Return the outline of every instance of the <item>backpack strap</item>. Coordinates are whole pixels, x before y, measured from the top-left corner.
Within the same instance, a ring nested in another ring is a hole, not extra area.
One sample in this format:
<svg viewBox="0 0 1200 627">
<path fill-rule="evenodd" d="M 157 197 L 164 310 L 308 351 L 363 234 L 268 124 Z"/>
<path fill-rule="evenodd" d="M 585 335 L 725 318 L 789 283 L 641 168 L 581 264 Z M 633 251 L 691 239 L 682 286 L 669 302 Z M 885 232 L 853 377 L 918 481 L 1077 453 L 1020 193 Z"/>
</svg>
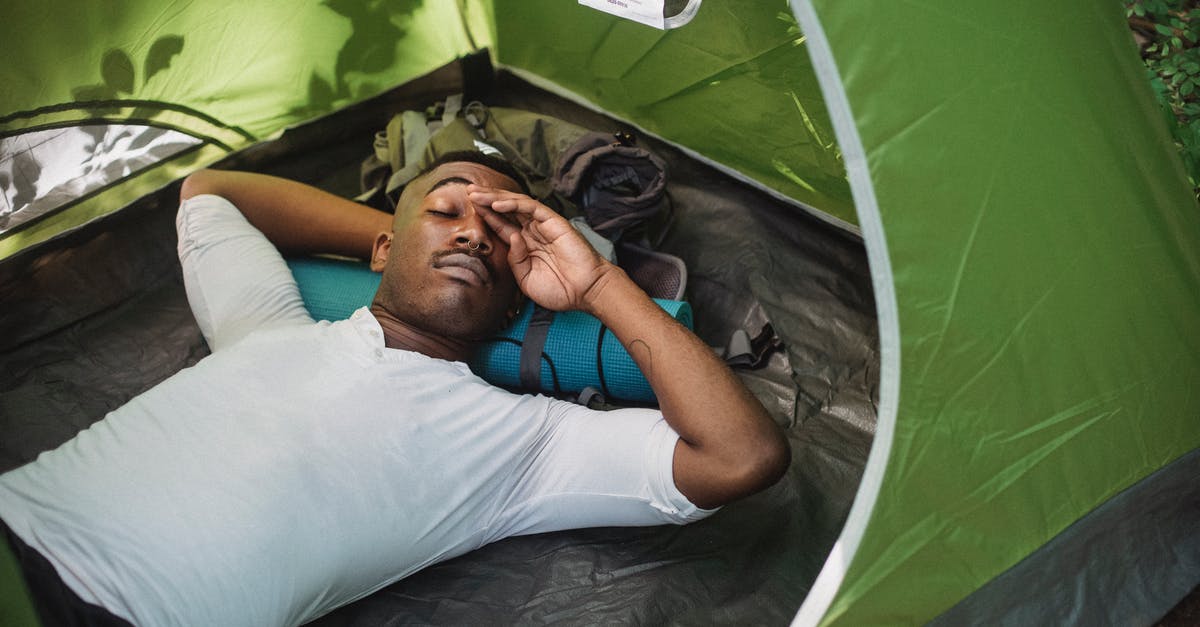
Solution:
<svg viewBox="0 0 1200 627">
<path fill-rule="evenodd" d="M 725 347 L 718 347 L 714 349 L 730 368 L 753 370 L 765 366 L 773 353 L 783 350 L 784 346 L 770 323 L 766 323 L 755 337 L 751 338 L 745 330 L 741 329 L 736 330 Z"/>
<path fill-rule="evenodd" d="M 521 386 L 527 389 L 536 390 L 541 389 L 541 363 L 547 336 L 555 316 L 555 312 L 537 305 L 533 304 L 535 308 L 521 344 L 521 350 L 519 360 L 519 373 Z"/>
<path fill-rule="evenodd" d="M 414 178 L 420 170 L 422 156 L 432 134 L 424 112 L 406 111 L 392 117 L 384 131 L 376 133 L 373 143 L 373 156 L 362 165 L 361 183 L 364 191 L 354 199 L 382 209 L 394 210 L 395 192 Z"/>
<path fill-rule="evenodd" d="M 423 112 L 413 111 L 406 111 L 392 118 L 388 125 L 388 160 L 392 167 L 392 174 L 387 181 L 384 192 L 387 198 L 394 198 L 397 191 L 417 176 L 422 166 L 422 157 L 432 135 L 426 116 Z"/>
</svg>

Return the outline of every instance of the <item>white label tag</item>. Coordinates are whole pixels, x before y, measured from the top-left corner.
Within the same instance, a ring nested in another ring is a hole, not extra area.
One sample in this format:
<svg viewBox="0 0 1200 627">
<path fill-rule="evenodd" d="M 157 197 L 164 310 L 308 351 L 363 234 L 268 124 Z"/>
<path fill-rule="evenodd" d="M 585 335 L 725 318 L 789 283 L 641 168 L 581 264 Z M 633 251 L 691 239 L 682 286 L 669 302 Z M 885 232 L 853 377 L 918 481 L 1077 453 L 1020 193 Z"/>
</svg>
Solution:
<svg viewBox="0 0 1200 627">
<path fill-rule="evenodd" d="M 472 141 L 478 151 L 488 155 L 503 156 L 501 151 L 493 146 L 476 139 Z"/>
<path fill-rule="evenodd" d="M 664 8 L 664 0 L 578 0 L 579 4 L 660 29 L 665 29 Z"/>
</svg>

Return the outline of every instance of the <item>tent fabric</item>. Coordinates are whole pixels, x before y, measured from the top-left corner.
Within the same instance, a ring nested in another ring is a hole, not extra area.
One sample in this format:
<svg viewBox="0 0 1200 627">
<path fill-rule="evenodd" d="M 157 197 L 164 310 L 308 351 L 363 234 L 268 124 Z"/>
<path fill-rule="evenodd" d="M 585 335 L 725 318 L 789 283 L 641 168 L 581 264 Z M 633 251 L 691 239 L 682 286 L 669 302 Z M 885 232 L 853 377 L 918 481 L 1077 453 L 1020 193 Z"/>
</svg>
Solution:
<svg viewBox="0 0 1200 627">
<path fill-rule="evenodd" d="M 857 135 L 838 134 L 846 154 L 862 154 L 846 162 L 859 213 L 877 211 L 896 297 L 899 398 L 891 449 L 865 531 L 828 612 L 815 611 L 824 624 L 923 623 L 1016 563 L 1115 494 L 1200 445 L 1200 400 L 1189 391 L 1200 366 L 1200 216 L 1152 98 L 1118 7 L 1027 2 L 974 6 L 967 15 L 911 3 L 861 8 L 819 0 L 805 4 L 805 32 L 821 30 L 846 107 L 834 111 Z M 1120 570 L 1122 561 L 1106 554 L 1092 557 Z M 881 341 L 885 354 L 893 344 L 885 327 Z M 1019 29 L 996 28 L 1020 15 Z M 881 243 L 864 228 L 868 248 Z"/>
<path fill-rule="evenodd" d="M 23 578 L 19 561 L 12 551 L 7 541 L 0 542 L 0 591 L 5 592 L 0 598 L 0 616 L 7 625 L 36 625 L 38 620 L 31 596 Z"/>
<path fill-rule="evenodd" d="M 735 2 L 706 2 L 686 27 L 662 32 L 595 11 L 583 10 L 571 3 L 531 3 L 518 0 L 494 0 L 497 62 L 533 75 L 674 143 L 700 149 L 705 156 L 806 206 L 817 216 L 851 230 L 857 224 L 840 156 L 798 25 L 782 3 L 756 6 Z"/>
<path fill-rule="evenodd" d="M 0 33 L 5 41 L 23 43 L 6 47 L 6 77 L 10 78 L 1 100 L 5 127 L 37 113 L 79 114 L 107 104 L 134 103 L 146 110 L 133 118 L 174 111 L 230 129 L 252 141 L 274 135 L 285 124 L 306 119 L 363 100 L 488 43 L 477 39 L 487 31 L 467 33 L 457 3 L 406 1 L 386 4 L 342 1 L 279 4 L 270 2 L 214 2 L 196 11 L 186 3 L 128 3 L 118 7 L 57 1 L 10 3 Z M 116 114 L 101 110 L 102 118 Z"/>
<path fill-rule="evenodd" d="M 1178 575 L 1182 572 L 1200 573 L 1200 510 L 1200 451 L 1193 450 L 1101 505 L 1012 568 L 992 580 L 929 623 L 931 627 L 988 624 L 1026 625 L 1036 623 L 1095 625 L 1150 625 L 1161 619 L 1165 608 L 1173 607 L 1193 590 L 1195 582 Z M 1108 556 L 1125 556 L 1120 569 L 1111 568 Z M 1062 577 L 1068 572 L 1082 572 L 1082 576 Z M 1176 568 L 1162 568 L 1161 564 L 1177 564 Z"/>
<path fill-rule="evenodd" d="M 467 3 L 430 2 L 364 3 L 349 1 L 290 3 L 254 2 L 217 2 L 194 8 L 185 3 L 125 3 L 120 6 L 56 1 L 10 3 L 0 24 L 0 40 L 23 44 L 6 46 L 5 89 L 0 92 L 0 139 L 38 129 L 133 120 L 190 134 L 205 141 L 205 150 L 187 153 L 92 197 L 33 228 L 0 235 L 0 258 L 85 224 L 230 153 L 277 134 L 281 129 L 376 95 L 488 43 L 485 28 L 473 34 L 458 11 Z"/>
</svg>

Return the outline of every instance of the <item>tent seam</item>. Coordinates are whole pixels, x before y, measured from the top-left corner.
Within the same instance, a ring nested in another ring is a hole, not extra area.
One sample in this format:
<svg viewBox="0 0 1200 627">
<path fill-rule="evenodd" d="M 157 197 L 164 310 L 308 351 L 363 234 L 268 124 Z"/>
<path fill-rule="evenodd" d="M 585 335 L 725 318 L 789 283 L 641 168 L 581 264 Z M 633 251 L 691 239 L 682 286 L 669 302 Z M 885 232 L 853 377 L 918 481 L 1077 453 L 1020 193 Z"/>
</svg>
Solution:
<svg viewBox="0 0 1200 627">
<path fill-rule="evenodd" d="M 831 47 L 811 0 L 789 0 L 792 11 L 801 27 L 844 159 L 845 168 L 866 248 L 875 296 L 880 342 L 880 397 L 875 435 L 861 481 L 845 524 L 831 552 L 793 621 L 793 625 L 816 625 L 822 622 L 837 595 L 863 538 L 881 488 L 894 437 L 900 386 L 900 352 L 898 312 L 891 267 L 883 224 L 872 182 L 865 152 Z"/>
<path fill-rule="evenodd" d="M 208 134 L 199 133 L 173 124 L 165 123 L 149 118 L 123 118 L 119 120 L 114 120 L 101 117 L 92 117 L 73 120 L 36 125 L 10 133 L 0 130 L 0 139 L 4 139 L 41 131 L 74 128 L 85 126 L 143 126 L 173 131 L 218 147 L 227 152 L 233 152 L 234 148 L 225 142 Z"/>
<path fill-rule="evenodd" d="M 101 108 L 156 108 L 166 111 L 171 111 L 191 116 L 214 126 L 231 131 L 250 141 L 257 141 L 256 137 L 243 129 L 237 126 L 227 124 L 212 116 L 185 106 L 165 102 L 150 100 L 134 100 L 112 99 L 74 102 L 51 105 L 23 111 L 18 111 L 8 115 L 0 117 L 0 125 L 5 125 L 18 120 L 33 118 L 43 115 L 77 110 L 85 112 Z"/>
</svg>

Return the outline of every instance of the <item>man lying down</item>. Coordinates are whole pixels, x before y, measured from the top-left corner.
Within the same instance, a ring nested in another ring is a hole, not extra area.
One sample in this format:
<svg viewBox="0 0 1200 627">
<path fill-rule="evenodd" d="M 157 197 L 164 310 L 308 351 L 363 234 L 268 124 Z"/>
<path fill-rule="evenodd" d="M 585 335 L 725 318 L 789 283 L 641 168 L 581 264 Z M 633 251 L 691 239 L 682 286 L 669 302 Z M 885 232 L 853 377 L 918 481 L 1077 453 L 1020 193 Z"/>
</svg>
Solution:
<svg viewBox="0 0 1200 627">
<path fill-rule="evenodd" d="M 790 463 L 787 442 L 763 408 L 706 345 L 652 302 L 621 269 L 602 259 L 560 215 L 520 192 L 519 179 L 505 162 L 477 153 L 455 153 L 440 160 L 405 188 L 393 217 L 298 183 L 250 173 L 202 171 L 185 179 L 177 222 L 180 255 L 189 303 L 213 354 L 145 392 L 60 447 L 0 477 L 0 518 L 40 611 L 48 624 L 227 625 L 291 625 L 304 623 L 433 564 L 508 536 L 590 526 L 685 524 L 774 483 Z M 640 366 L 660 401 L 661 411 L 639 408 L 600 412 L 541 396 L 517 395 L 482 382 L 465 365 L 474 343 L 506 325 L 526 297 L 549 309 L 588 311 L 611 329 Z M 383 279 L 371 305 L 344 321 L 314 323 L 280 253 L 329 252 L 366 258 Z"/>
</svg>

